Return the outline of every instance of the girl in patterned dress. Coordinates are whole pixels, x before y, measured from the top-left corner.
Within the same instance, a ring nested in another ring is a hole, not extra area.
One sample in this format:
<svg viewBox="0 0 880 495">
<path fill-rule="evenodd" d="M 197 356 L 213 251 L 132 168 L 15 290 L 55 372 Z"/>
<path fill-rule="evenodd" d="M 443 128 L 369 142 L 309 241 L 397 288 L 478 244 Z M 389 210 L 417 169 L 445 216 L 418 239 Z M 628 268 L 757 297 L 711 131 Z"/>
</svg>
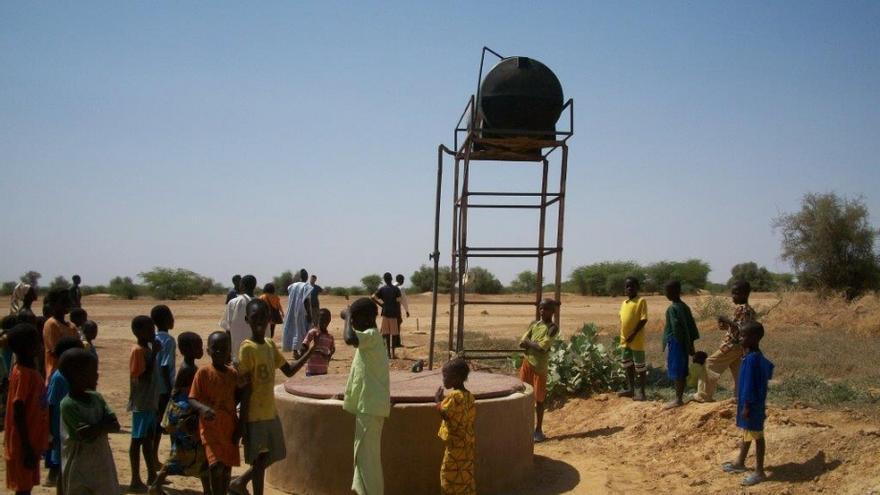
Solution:
<svg viewBox="0 0 880 495">
<path fill-rule="evenodd" d="M 435 399 L 442 421 L 438 436 L 446 445 L 440 475 L 441 493 L 445 495 L 476 495 L 474 460 L 475 456 L 475 436 L 474 429 L 476 408 L 474 395 L 463 386 L 470 372 L 465 360 L 457 358 L 446 363 L 442 368 L 443 386 L 438 389 Z M 444 388 L 453 390 L 444 398 Z"/>
</svg>

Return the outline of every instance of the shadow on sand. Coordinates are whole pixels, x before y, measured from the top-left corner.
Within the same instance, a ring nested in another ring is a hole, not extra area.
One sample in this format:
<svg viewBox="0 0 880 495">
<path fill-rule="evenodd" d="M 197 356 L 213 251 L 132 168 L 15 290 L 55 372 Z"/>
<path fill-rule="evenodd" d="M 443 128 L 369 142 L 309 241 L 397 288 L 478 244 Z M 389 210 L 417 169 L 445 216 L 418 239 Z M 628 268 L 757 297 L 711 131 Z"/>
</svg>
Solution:
<svg viewBox="0 0 880 495">
<path fill-rule="evenodd" d="M 772 467 L 768 467 L 769 474 L 768 478 L 773 481 L 794 482 L 807 482 L 811 481 L 815 478 L 833 470 L 843 463 L 839 460 L 826 461 L 826 456 L 825 452 L 820 450 L 810 459 L 801 463 L 788 463 Z"/>
<path fill-rule="evenodd" d="M 552 437 L 548 437 L 548 441 L 558 441 L 570 439 L 596 438 L 601 437 L 610 436 L 625 429 L 621 426 L 614 426 L 612 427 L 607 427 L 581 432 L 558 435 Z"/>
<path fill-rule="evenodd" d="M 569 492 L 580 483 L 580 475 L 576 468 L 566 462 L 535 454 L 533 474 L 529 480 L 512 490 L 511 495 L 556 495 Z"/>
</svg>

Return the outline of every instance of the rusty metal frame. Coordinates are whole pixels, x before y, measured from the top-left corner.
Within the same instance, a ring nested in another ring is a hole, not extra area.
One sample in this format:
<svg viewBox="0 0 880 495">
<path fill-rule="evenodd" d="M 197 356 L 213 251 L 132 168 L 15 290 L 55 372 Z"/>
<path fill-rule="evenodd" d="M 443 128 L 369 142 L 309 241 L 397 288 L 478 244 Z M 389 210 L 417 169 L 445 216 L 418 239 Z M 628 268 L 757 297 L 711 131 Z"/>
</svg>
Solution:
<svg viewBox="0 0 880 495">
<path fill-rule="evenodd" d="M 451 149 L 443 145 L 438 146 L 434 236 L 434 249 L 430 255 L 434 270 L 428 368 L 434 368 L 438 302 L 440 214 L 442 198 L 442 181 L 445 155 L 453 158 L 452 228 L 451 249 L 451 275 L 449 297 L 449 318 L 448 353 L 471 359 L 500 359 L 511 353 L 521 352 L 521 349 L 466 349 L 464 345 L 465 319 L 464 308 L 469 305 L 534 305 L 536 318 L 538 317 L 538 304 L 543 297 L 545 257 L 554 255 L 554 296 L 558 302 L 561 296 L 564 217 L 568 156 L 568 140 L 573 134 L 573 100 L 569 99 L 562 109 L 568 113 L 568 130 L 558 131 L 549 140 L 547 131 L 541 132 L 511 129 L 490 129 L 493 134 L 504 134 L 510 138 L 482 138 L 483 129 L 479 127 L 476 108 L 485 55 L 487 51 L 501 58 L 496 52 L 484 47 L 478 83 L 478 93 L 470 97 L 456 125 L 453 135 L 454 145 Z M 536 258 L 537 287 L 534 301 L 482 301 L 467 298 L 464 284 L 469 258 Z M 539 218 L 537 247 L 508 246 L 470 246 L 467 242 L 469 208 L 508 209 L 512 210 L 539 209 Z M 501 161 L 534 162 L 542 167 L 540 192 L 471 191 L 469 182 L 471 165 L 476 163 Z M 560 149 L 558 190 L 548 192 L 551 154 Z M 556 243 L 548 246 L 546 241 L 547 209 L 556 205 Z M 539 201 L 533 204 L 489 203 L 471 203 L 471 198 L 534 198 Z M 558 306 L 556 317 L 558 322 L 560 310 Z"/>
</svg>

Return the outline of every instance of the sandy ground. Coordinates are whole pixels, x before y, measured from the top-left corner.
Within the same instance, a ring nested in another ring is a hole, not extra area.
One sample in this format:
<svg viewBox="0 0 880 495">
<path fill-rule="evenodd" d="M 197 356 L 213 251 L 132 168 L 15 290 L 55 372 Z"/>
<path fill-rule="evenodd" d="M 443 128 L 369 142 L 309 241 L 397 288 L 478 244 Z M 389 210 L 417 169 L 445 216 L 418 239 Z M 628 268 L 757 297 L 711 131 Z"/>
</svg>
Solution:
<svg viewBox="0 0 880 495">
<path fill-rule="evenodd" d="M 733 424 L 734 406 L 730 401 L 711 404 L 690 404 L 677 410 L 662 412 L 660 402 L 638 403 L 601 394 L 591 399 L 573 399 L 546 414 L 545 425 L 550 441 L 536 446 L 536 476 L 513 493 L 521 494 L 614 493 L 739 493 L 739 477 L 724 475 L 718 466 L 736 453 L 737 432 Z M 880 445 L 880 425 L 875 416 L 856 411 L 769 408 L 767 466 L 771 480 L 748 493 L 880 493 L 880 463 L 876 463 Z M 99 389 L 119 416 L 124 431 L 110 437 L 121 484 L 131 480 L 128 455 L 130 415 L 124 412 L 128 391 L 127 363 L 129 350 L 134 340 L 128 327 L 132 316 L 148 313 L 157 300 L 120 301 L 101 295 L 84 298 L 84 306 L 99 325 L 98 349 L 101 359 Z M 531 307 L 472 306 L 467 310 L 469 329 L 497 338 L 517 338 L 534 315 Z M 415 359 L 427 359 L 431 304 L 430 295 L 410 295 L 411 318 L 403 324 L 405 348 L 393 366 L 406 369 Z M 564 296 L 561 326 L 563 334 L 589 321 L 611 329 L 617 322 L 618 299 Z M 192 330 L 205 337 L 216 329 L 223 310 L 223 297 L 210 296 L 188 301 L 166 301 L 176 316 L 175 333 Z M 335 316 L 330 328 L 339 346 L 330 372 L 347 373 L 352 353 L 341 341 L 341 323 L 336 317 L 347 302 L 343 297 L 322 297 L 322 303 Z M 651 320 L 649 334 L 658 334 L 666 301 L 661 295 L 648 297 Z M 165 492 L 172 494 L 201 493 L 196 479 L 173 477 Z M 438 349 L 445 349 L 449 315 L 444 307 L 438 313 Z M 773 295 L 753 295 L 752 304 L 759 308 L 772 306 L 776 301 Z M 36 488 L 34 494 L 54 494 L 54 489 Z M 168 447 L 167 437 L 162 441 L 160 459 L 164 457 Z M 649 360 L 659 364 L 662 356 L 649 356 Z M 286 493 L 269 488 L 267 494 Z M 275 379 L 280 383 L 284 377 L 278 372 Z"/>
</svg>

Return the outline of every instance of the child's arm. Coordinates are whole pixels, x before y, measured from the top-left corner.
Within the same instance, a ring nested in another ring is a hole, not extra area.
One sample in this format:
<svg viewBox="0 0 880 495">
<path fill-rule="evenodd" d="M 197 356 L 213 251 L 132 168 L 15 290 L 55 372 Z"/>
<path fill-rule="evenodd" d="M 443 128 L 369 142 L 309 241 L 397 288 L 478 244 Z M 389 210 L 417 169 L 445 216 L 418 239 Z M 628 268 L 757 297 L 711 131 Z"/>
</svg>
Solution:
<svg viewBox="0 0 880 495">
<path fill-rule="evenodd" d="M 352 346 L 356 348 L 359 346 L 359 340 L 351 324 L 350 317 L 350 310 L 347 309 L 342 312 L 341 316 L 344 320 L 343 339 L 346 344 Z"/>
<path fill-rule="evenodd" d="M 310 346 L 306 352 L 300 356 L 301 357 L 292 363 L 285 361 L 283 365 L 281 365 L 279 369 L 288 377 L 292 376 L 300 370 L 308 361 L 312 354 L 317 348 L 316 342 Z"/>
<path fill-rule="evenodd" d="M 442 408 L 442 404 L 444 397 L 444 389 L 441 385 L 436 392 L 434 398 L 435 403 L 438 411 L 442 419 L 447 419 L 447 415 L 446 411 Z"/>
<path fill-rule="evenodd" d="M 21 450 L 23 454 L 23 463 L 26 468 L 30 469 L 34 469 L 38 467 L 38 459 L 33 447 L 29 442 L 28 428 L 24 401 L 18 400 L 13 403 L 13 410 L 14 422 L 19 434 L 20 444 Z"/>
<path fill-rule="evenodd" d="M 641 319 L 637 324 L 635 328 L 632 333 L 626 337 L 625 342 L 630 344 L 632 341 L 645 326 L 647 322 L 647 319 Z"/>
<path fill-rule="evenodd" d="M 115 433 L 120 431 L 120 425 L 115 415 L 105 415 L 98 424 L 84 424 L 76 429 L 77 433 L 84 439 L 88 441 L 93 440 L 103 433 Z"/>
<path fill-rule="evenodd" d="M 215 411 L 210 407 L 196 399 L 192 397 L 189 397 L 189 403 L 192 408 L 198 413 L 201 418 L 205 420 L 210 421 L 214 419 L 216 415 Z"/>
</svg>

